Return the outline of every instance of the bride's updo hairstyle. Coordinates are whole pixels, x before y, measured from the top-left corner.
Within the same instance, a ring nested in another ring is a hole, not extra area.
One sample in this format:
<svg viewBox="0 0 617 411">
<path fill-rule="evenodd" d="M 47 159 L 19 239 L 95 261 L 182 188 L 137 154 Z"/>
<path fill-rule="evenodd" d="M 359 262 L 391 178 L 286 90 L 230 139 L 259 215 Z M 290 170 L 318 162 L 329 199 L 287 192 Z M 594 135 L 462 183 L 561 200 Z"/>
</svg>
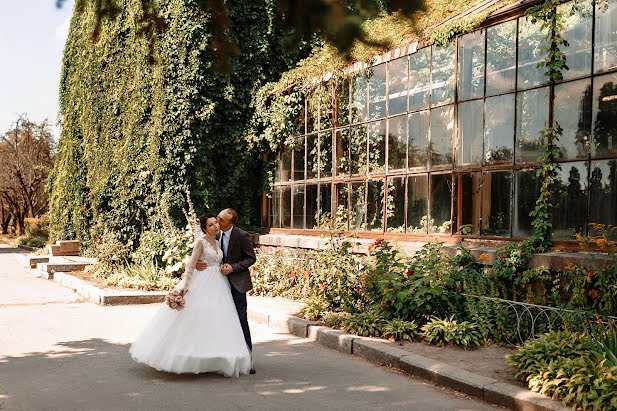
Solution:
<svg viewBox="0 0 617 411">
<path fill-rule="evenodd" d="M 207 224 L 207 220 L 211 218 L 215 218 L 217 217 L 210 213 L 207 213 L 199 217 L 199 221 L 202 232 L 206 233 Z"/>
</svg>

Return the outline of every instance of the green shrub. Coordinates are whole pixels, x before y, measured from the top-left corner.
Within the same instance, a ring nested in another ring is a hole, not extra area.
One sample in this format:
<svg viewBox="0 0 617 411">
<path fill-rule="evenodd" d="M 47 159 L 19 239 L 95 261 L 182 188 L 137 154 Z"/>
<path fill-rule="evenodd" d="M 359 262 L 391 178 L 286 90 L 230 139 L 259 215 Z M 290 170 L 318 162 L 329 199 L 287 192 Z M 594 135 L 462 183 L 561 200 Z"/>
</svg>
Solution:
<svg viewBox="0 0 617 411">
<path fill-rule="evenodd" d="M 383 335 L 383 330 L 386 323 L 386 319 L 382 317 L 377 310 L 368 310 L 367 312 L 355 313 L 342 321 L 342 326 L 345 331 L 349 333 L 361 336 L 379 337 L 379 336 Z"/>
<path fill-rule="evenodd" d="M 374 245 L 373 252 L 373 259 L 367 267 L 366 284 L 368 294 L 374 302 L 379 304 L 385 316 L 390 319 L 396 318 L 421 321 L 430 315 L 443 316 L 451 313 L 453 307 L 450 295 L 454 284 L 449 273 L 451 269 L 451 260 L 443 253 L 442 244 L 427 244 L 408 261 L 400 256 L 400 252 L 390 245 L 387 241 L 377 240 Z"/>
<path fill-rule="evenodd" d="M 24 245 L 29 247 L 40 248 L 44 247 L 46 243 L 47 239 L 42 237 L 31 237 L 27 235 L 22 235 L 24 236 L 21 236 L 16 239 L 16 243 L 20 245 Z"/>
<path fill-rule="evenodd" d="M 485 342 L 480 329 L 477 325 L 466 321 L 457 322 L 452 315 L 450 318 L 444 320 L 434 317 L 426 324 L 422 328 L 424 338 L 430 343 L 440 346 L 450 343 L 465 348 L 473 348 L 481 345 Z"/>
<path fill-rule="evenodd" d="M 314 295 L 304 299 L 304 306 L 301 311 L 301 315 L 306 319 L 311 321 L 320 319 L 325 312 L 329 311 L 331 307 L 325 299 L 320 295 Z"/>
<path fill-rule="evenodd" d="M 407 321 L 399 319 L 394 319 L 387 321 L 383 328 L 382 336 L 392 341 L 410 341 L 414 340 L 420 336 L 419 328 L 415 321 Z"/>
<path fill-rule="evenodd" d="M 532 340 L 527 341 L 517 352 L 507 357 L 506 362 L 517 370 L 516 376 L 524 378 L 531 389 L 556 399 L 562 399 L 563 403 L 580 407 L 584 409 L 617 409 L 617 367 L 608 368 L 593 361 L 588 338 L 581 334 L 566 331 L 554 331 Z"/>
<path fill-rule="evenodd" d="M 345 312 L 329 311 L 322 315 L 322 320 L 323 324 L 329 327 L 337 328 L 341 328 L 344 320 L 350 317 L 352 314 Z"/>
<path fill-rule="evenodd" d="M 176 286 L 181 279 L 175 278 L 167 274 L 152 262 L 140 264 L 130 264 L 119 268 L 117 272 L 111 275 L 106 278 L 106 284 L 111 285 L 128 288 L 133 288 L 145 290 L 169 290 Z"/>
<path fill-rule="evenodd" d="M 617 367 L 617 330 L 613 327 L 601 333 L 595 332 L 589 342 L 589 349 L 594 356 L 597 362 L 609 367 Z"/>
</svg>

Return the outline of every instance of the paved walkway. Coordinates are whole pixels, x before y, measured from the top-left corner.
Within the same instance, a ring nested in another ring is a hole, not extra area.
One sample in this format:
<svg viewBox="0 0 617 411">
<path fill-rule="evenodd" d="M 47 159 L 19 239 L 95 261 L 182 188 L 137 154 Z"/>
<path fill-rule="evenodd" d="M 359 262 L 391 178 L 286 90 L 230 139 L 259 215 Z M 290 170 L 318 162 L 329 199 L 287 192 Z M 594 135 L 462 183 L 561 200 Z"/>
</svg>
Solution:
<svg viewBox="0 0 617 411">
<path fill-rule="evenodd" d="M 54 282 L 32 277 L 14 258 L 15 250 L 0 246 L 0 366 L 0 409 L 21 410 L 43 409 L 60 410 L 85 409 L 95 410 L 160 409 L 342 409 L 487 410 L 493 408 L 453 393 L 439 390 L 429 385 L 369 364 L 314 343 L 255 324 L 251 325 L 254 338 L 257 374 L 231 380 L 217 375 L 172 375 L 156 371 L 132 361 L 128 353 L 130 342 L 154 313 L 158 305 L 144 305 L 105 307 L 82 301 L 71 291 Z"/>
</svg>

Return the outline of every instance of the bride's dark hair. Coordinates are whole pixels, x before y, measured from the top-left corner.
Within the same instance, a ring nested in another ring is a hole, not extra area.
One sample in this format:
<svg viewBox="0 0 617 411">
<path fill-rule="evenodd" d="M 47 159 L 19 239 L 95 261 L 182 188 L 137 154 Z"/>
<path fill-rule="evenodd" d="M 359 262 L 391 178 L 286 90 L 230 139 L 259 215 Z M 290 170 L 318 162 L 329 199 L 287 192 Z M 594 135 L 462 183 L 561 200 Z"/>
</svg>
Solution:
<svg viewBox="0 0 617 411">
<path fill-rule="evenodd" d="M 205 232 L 207 225 L 207 220 L 211 218 L 217 218 L 211 213 L 207 213 L 199 217 L 199 221 L 201 229 Z"/>
</svg>

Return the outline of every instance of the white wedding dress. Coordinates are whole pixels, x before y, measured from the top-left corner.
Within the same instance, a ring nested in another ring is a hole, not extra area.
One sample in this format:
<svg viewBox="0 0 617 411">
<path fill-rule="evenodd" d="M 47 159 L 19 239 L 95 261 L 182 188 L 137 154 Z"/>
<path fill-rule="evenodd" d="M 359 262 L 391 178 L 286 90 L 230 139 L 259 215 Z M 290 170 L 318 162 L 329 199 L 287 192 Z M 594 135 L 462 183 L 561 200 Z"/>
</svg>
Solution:
<svg viewBox="0 0 617 411">
<path fill-rule="evenodd" d="M 227 278 L 219 271 L 223 255 L 220 249 L 215 250 L 204 238 L 196 240 L 191 259 L 182 280 L 175 289 L 180 289 L 188 280 L 188 291 L 185 297 L 185 307 L 179 310 L 173 310 L 165 304 L 161 306 L 145 329 L 132 345 L 129 352 L 134 360 L 148 365 L 158 370 L 176 373 L 195 373 L 216 372 L 228 377 L 249 374 L 251 366 L 251 355 L 246 344 Z M 205 270 L 195 271 L 195 263 L 200 259 L 209 265 Z"/>
</svg>

